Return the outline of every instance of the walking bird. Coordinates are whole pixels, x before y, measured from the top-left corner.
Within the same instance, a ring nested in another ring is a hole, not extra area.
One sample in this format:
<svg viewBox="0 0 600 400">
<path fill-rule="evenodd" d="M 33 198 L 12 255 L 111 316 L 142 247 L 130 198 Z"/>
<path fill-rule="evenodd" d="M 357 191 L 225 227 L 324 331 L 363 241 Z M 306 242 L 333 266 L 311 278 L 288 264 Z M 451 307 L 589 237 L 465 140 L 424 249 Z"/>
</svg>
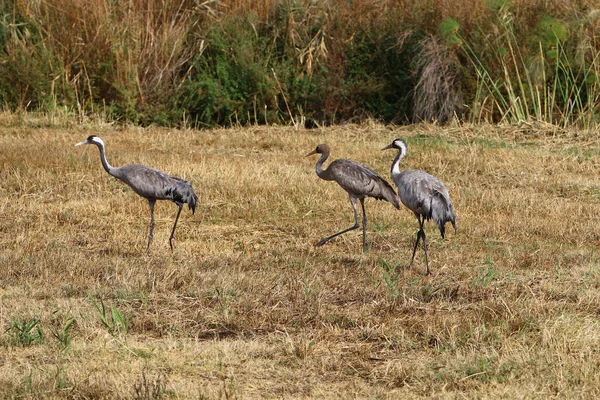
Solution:
<svg viewBox="0 0 600 400">
<path fill-rule="evenodd" d="M 330 181 L 334 180 L 348 193 L 351 204 L 353 208 L 355 221 L 354 225 L 350 227 L 320 240 L 314 246 L 321 246 L 331 239 L 351 230 L 357 229 L 359 226 L 356 204 L 357 198 L 361 202 L 362 212 L 363 246 L 363 251 L 367 251 L 366 238 L 366 229 L 367 219 L 364 204 L 364 198 L 371 197 L 377 199 L 385 200 L 391 203 L 394 207 L 399 208 L 399 203 L 397 195 L 391 185 L 374 171 L 362 165 L 350 160 L 344 159 L 338 159 L 331 162 L 325 171 L 323 168 L 323 164 L 330 154 L 330 149 L 328 145 L 324 144 L 319 144 L 314 151 L 306 155 L 321 154 L 316 164 L 315 170 L 317 175 L 322 179 Z"/>
<path fill-rule="evenodd" d="M 153 232 L 155 224 L 154 213 L 154 206 L 157 200 L 171 200 L 179 207 L 176 216 L 169 240 L 169 244 L 172 252 L 174 245 L 174 234 L 179 217 L 182 210 L 183 204 L 187 203 L 189 208 L 194 213 L 198 197 L 196 196 L 190 183 L 180 178 L 169 175 L 159 170 L 146 166 L 138 164 L 127 165 L 116 168 L 111 166 L 108 162 L 105 153 L 105 145 L 102 139 L 95 135 L 91 135 L 85 140 L 75 145 L 76 146 L 91 144 L 95 145 L 99 148 L 101 161 L 104 168 L 110 175 L 122 181 L 128 185 L 139 195 L 147 199 L 149 204 L 151 217 L 146 253 L 149 253 L 150 245 L 153 238 Z"/>
<path fill-rule="evenodd" d="M 398 188 L 398 193 L 403 204 L 414 213 L 419 222 L 419 229 L 413 250 L 410 266 L 412 266 L 419 241 L 422 238 L 427 270 L 425 274 L 430 275 L 427 253 L 427 243 L 424 228 L 424 221 L 433 219 L 439 228 L 442 238 L 445 238 L 445 223 L 450 221 L 456 232 L 455 215 L 447 188 L 439 179 L 421 170 L 411 169 L 400 171 L 400 161 L 407 155 L 407 146 L 405 140 L 397 139 L 381 150 L 393 148 L 399 150 L 391 165 L 391 175 Z"/>
</svg>

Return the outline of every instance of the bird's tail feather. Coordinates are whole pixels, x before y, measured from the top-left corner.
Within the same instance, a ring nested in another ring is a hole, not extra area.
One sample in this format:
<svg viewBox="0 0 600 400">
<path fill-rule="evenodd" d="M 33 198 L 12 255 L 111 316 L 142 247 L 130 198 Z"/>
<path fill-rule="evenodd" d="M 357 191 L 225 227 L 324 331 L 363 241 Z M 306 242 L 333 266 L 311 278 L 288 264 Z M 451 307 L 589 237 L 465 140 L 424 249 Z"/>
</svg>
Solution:
<svg viewBox="0 0 600 400">
<path fill-rule="evenodd" d="M 443 239 L 445 236 L 445 223 L 450 221 L 454 229 L 456 232 L 456 227 L 455 216 L 452 204 L 449 199 L 441 193 L 437 193 L 431 197 L 431 217 L 435 222 L 439 229 Z"/>
<path fill-rule="evenodd" d="M 190 187 L 190 196 L 187 200 L 186 203 L 188 204 L 188 208 L 192 211 L 193 214 L 195 214 L 196 202 L 197 204 L 198 197 L 197 196 L 191 187 L 191 184 Z"/>
<path fill-rule="evenodd" d="M 177 183 L 177 186 L 172 190 L 173 201 L 177 203 L 184 204 L 189 204 L 187 205 L 194 215 L 198 198 L 189 182 L 180 178 L 173 177 Z"/>
</svg>

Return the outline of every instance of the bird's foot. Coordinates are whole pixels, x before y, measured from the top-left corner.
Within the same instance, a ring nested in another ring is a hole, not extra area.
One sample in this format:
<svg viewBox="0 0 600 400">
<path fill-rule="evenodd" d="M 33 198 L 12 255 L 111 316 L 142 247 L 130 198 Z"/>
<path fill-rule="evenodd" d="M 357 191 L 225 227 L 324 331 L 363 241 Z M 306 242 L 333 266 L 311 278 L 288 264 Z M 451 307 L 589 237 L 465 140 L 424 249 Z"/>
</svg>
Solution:
<svg viewBox="0 0 600 400">
<path fill-rule="evenodd" d="M 318 242 L 314 244 L 314 247 L 319 247 L 325 244 L 328 240 L 327 239 L 323 239 Z"/>
<path fill-rule="evenodd" d="M 176 242 L 174 237 L 172 237 L 169 239 L 169 243 L 171 250 L 172 251 L 173 251 L 175 246 L 175 242 Z"/>
</svg>

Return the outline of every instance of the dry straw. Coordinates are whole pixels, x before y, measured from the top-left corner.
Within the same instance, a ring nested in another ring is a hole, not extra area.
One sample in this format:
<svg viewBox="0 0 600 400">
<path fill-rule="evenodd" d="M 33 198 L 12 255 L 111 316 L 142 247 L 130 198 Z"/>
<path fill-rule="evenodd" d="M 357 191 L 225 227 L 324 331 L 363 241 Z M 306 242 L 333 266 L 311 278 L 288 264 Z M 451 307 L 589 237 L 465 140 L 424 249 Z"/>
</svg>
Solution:
<svg viewBox="0 0 600 400">
<path fill-rule="evenodd" d="M 102 170 L 96 149 L 73 149 L 73 144 L 88 136 L 89 130 L 6 128 L 0 132 L 0 327 L 0 386 L 4 397 L 147 397 L 369 397 L 516 397 L 535 392 L 541 397 L 592 398 L 600 395 L 598 310 L 600 277 L 596 249 L 600 238 L 597 169 L 599 154 L 595 133 L 523 125 L 519 128 L 418 126 L 391 129 L 373 124 L 297 132 L 294 128 L 260 128 L 210 131 L 103 128 L 97 131 L 110 145 L 112 165 L 140 162 L 189 179 L 200 196 L 196 216 L 183 215 L 178 232 L 179 245 L 171 255 L 166 240 L 173 215 L 173 206 L 157 204 L 155 243 L 150 256 L 144 256 L 147 203 Z M 442 241 L 428 224 L 433 276 L 423 276 L 424 260 L 418 256 L 412 269 L 406 269 L 415 232 L 414 215 L 369 199 L 369 252 L 362 254 L 360 233 L 344 235 L 317 249 L 312 244 L 325 232 L 350 224 L 347 196 L 335 185 L 321 183 L 314 172 L 314 161 L 303 156 L 321 142 L 335 145 L 335 158 L 344 157 L 366 164 L 387 177 L 392 155 L 378 150 L 397 136 L 407 140 L 410 150 L 403 166 L 423 169 L 441 178 L 448 185 L 457 213 L 458 232 Z M 32 322 L 42 327 L 42 340 L 27 341 L 38 333 Z"/>
</svg>

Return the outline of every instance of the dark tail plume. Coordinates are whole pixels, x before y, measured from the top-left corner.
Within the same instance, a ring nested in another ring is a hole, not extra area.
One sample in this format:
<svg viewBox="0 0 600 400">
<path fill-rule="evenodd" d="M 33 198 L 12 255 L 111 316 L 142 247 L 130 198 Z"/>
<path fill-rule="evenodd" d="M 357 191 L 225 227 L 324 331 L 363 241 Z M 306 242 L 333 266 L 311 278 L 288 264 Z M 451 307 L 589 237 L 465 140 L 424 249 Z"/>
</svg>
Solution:
<svg viewBox="0 0 600 400">
<path fill-rule="evenodd" d="M 450 222 L 456 232 L 456 227 L 455 216 L 452 203 L 450 202 L 449 198 L 440 193 L 436 193 L 431 199 L 431 218 L 433 218 L 440 231 L 442 238 L 446 237 L 445 236 L 445 222 Z"/>
<path fill-rule="evenodd" d="M 194 215 L 198 198 L 189 182 L 180 178 L 173 177 L 177 183 L 176 187 L 172 190 L 173 201 L 179 204 L 189 204 L 187 205 Z"/>
</svg>

